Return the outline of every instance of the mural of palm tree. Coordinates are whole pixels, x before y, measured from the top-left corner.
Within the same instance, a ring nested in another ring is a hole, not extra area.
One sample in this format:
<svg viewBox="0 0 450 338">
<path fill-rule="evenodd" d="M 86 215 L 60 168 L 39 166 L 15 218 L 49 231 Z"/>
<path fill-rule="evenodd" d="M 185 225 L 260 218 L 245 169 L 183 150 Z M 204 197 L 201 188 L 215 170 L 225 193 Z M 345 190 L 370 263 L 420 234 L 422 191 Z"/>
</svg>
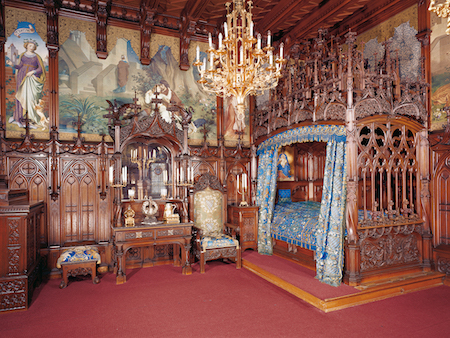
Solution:
<svg viewBox="0 0 450 338">
<path fill-rule="evenodd" d="M 91 102 L 90 98 L 78 98 L 70 94 L 68 98 L 61 100 L 60 105 L 60 123 L 64 125 L 71 126 L 73 122 L 77 122 L 79 115 L 83 124 L 83 132 L 87 133 L 102 134 L 107 134 L 107 130 L 106 121 L 103 117 L 104 112 L 104 108 L 98 106 Z"/>
</svg>

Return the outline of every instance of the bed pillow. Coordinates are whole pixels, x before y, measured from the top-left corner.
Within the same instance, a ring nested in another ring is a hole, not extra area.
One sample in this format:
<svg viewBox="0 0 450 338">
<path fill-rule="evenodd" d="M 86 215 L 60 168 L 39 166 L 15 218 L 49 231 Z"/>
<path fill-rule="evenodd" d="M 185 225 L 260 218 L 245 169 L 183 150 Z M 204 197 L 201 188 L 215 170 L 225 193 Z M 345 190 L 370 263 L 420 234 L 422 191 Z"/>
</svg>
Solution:
<svg viewBox="0 0 450 338">
<path fill-rule="evenodd" d="M 291 197 L 291 190 L 289 189 L 279 189 L 278 192 L 278 203 L 287 203 L 292 202 Z"/>
</svg>

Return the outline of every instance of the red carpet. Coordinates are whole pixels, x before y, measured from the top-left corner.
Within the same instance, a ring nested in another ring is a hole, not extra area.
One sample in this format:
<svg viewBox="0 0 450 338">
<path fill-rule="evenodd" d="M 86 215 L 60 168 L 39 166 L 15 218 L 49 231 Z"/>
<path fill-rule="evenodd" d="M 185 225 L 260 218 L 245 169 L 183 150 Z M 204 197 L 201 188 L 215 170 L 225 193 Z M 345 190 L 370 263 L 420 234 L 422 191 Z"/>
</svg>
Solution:
<svg viewBox="0 0 450 338">
<path fill-rule="evenodd" d="M 261 255 L 254 251 L 250 250 L 246 250 L 242 256 L 244 259 L 273 274 L 291 284 L 321 299 L 332 298 L 357 293 L 360 291 L 348 285 L 342 284 L 337 288 L 321 282 L 314 278 L 315 276 L 315 272 L 298 264 L 274 255 L 270 256 L 266 255 Z"/>
<path fill-rule="evenodd" d="M 71 281 L 66 289 L 59 289 L 60 280 L 48 280 L 36 290 L 28 312 L 0 313 L 0 337 L 206 337 L 422 337 L 426 336 L 441 337 L 447 336 L 450 325 L 450 288 L 445 286 L 430 289 L 326 314 L 262 279 L 245 269 L 236 270 L 234 265 L 219 262 L 208 262 L 205 275 L 200 275 L 197 263 L 191 276 L 183 276 L 180 269 L 169 265 L 142 269 L 128 270 L 127 283 L 123 285 L 115 285 L 115 277 L 111 272 L 101 276 L 101 283 L 95 286 L 89 278 Z"/>
</svg>

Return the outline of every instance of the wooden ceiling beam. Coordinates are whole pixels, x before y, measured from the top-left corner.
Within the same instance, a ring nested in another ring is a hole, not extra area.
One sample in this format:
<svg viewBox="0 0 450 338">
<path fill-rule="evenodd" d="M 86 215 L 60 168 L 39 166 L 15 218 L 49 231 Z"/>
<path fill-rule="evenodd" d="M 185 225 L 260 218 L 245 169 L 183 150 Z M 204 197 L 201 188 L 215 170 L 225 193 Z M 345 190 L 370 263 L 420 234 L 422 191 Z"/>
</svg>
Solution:
<svg viewBox="0 0 450 338">
<path fill-rule="evenodd" d="M 414 5 L 419 1 L 415 0 L 388 0 L 383 2 L 377 1 L 370 1 L 363 7 L 337 24 L 329 33 L 335 36 L 343 36 L 350 30 L 354 31 L 359 34 L 360 34 L 376 26 L 391 17 Z"/>
<path fill-rule="evenodd" d="M 258 21 L 257 25 L 259 30 L 264 31 L 271 30 L 275 27 L 281 22 L 291 15 L 292 15 L 292 11 L 297 7 L 302 6 L 310 1 L 308 0 L 282 0 L 266 15 Z"/>
<path fill-rule="evenodd" d="M 310 36 L 312 32 L 317 31 L 318 28 L 324 27 L 330 27 L 330 18 L 337 14 L 348 6 L 352 4 L 355 0 L 338 0 L 327 2 L 321 7 L 314 11 L 308 16 L 298 21 L 295 26 L 283 36 L 291 43 L 299 39 L 306 38 Z"/>
<path fill-rule="evenodd" d="M 188 0 L 185 5 L 184 9 L 182 11 L 182 15 L 185 15 L 190 18 L 194 20 L 198 20 L 202 15 L 205 10 L 211 1 L 212 0 Z"/>
</svg>

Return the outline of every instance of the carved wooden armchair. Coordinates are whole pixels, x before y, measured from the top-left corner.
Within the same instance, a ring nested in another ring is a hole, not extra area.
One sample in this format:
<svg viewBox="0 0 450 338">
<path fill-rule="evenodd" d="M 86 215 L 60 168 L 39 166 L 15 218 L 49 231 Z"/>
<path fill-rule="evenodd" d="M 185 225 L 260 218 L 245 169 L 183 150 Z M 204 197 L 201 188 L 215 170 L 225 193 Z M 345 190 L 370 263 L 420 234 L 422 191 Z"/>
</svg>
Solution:
<svg viewBox="0 0 450 338">
<path fill-rule="evenodd" d="M 236 262 L 236 268 L 241 268 L 241 249 L 238 241 L 235 237 L 237 227 L 232 224 L 227 224 L 227 201 L 225 188 L 220 183 L 217 177 L 207 173 L 202 175 L 194 186 L 191 195 L 191 217 L 194 221 L 194 243 L 193 248 L 195 256 L 200 260 L 200 272 L 205 273 L 205 262 L 209 260 L 213 260 L 221 258 L 230 258 Z"/>
</svg>

